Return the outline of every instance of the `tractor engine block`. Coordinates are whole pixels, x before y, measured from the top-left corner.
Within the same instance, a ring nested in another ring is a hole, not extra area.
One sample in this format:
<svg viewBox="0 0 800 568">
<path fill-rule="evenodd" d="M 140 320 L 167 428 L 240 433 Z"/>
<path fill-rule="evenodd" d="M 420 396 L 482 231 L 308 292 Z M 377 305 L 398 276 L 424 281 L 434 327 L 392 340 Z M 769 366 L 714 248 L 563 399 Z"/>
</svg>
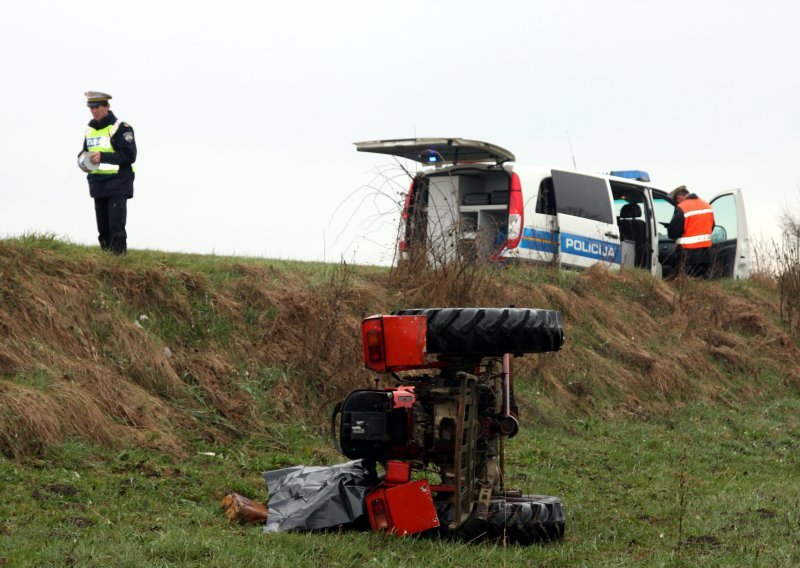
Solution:
<svg viewBox="0 0 800 568">
<path fill-rule="evenodd" d="M 340 410 L 341 418 L 339 444 L 343 454 L 352 459 L 367 459 L 381 462 L 389 460 L 414 460 L 424 464 L 433 463 L 439 466 L 451 465 L 455 447 L 458 412 L 457 390 L 452 379 L 425 376 L 414 378 L 414 385 L 407 385 L 381 390 L 355 390 L 341 404 Z M 496 434 L 491 418 L 497 399 L 490 388 L 479 385 L 478 414 L 483 425 L 478 436 L 482 438 Z"/>
</svg>

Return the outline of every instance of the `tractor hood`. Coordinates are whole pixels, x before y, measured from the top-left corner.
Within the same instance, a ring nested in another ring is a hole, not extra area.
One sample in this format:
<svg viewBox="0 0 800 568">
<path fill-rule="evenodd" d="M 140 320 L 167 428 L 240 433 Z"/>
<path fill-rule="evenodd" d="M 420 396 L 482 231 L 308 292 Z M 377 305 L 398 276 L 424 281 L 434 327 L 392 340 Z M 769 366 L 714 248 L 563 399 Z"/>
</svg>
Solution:
<svg viewBox="0 0 800 568">
<path fill-rule="evenodd" d="M 509 161 L 515 161 L 515 156 L 507 150 L 498 146 L 486 142 L 454 138 L 415 138 L 404 139 L 369 141 L 355 143 L 358 151 L 392 155 L 430 165 L 453 164 L 469 162 L 490 162 L 503 163 Z"/>
</svg>

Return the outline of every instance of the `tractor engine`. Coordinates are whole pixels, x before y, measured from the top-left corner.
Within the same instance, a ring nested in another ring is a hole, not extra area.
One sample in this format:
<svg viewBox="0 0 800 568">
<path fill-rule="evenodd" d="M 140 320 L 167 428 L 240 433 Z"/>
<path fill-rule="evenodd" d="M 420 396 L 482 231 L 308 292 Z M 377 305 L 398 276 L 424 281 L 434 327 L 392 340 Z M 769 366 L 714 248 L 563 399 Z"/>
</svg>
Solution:
<svg viewBox="0 0 800 568">
<path fill-rule="evenodd" d="M 382 462 L 387 460 L 422 459 L 431 443 L 433 436 L 433 410 L 426 396 L 415 393 L 415 387 L 403 386 L 384 390 L 355 390 L 341 403 L 341 430 L 340 441 L 342 454 L 352 459 L 365 459 Z"/>
<path fill-rule="evenodd" d="M 431 463 L 441 466 L 452 465 L 459 418 L 458 387 L 444 377 L 415 377 L 415 385 L 403 385 L 383 390 L 358 390 L 351 392 L 341 405 L 341 420 L 340 449 L 343 454 L 352 459 L 366 459 L 382 462 L 388 460 L 415 460 L 422 466 Z M 477 411 L 480 426 L 477 439 L 483 439 L 500 431 L 500 422 L 495 415 L 496 397 L 488 386 L 477 385 L 477 380 L 473 379 L 479 394 Z"/>
</svg>

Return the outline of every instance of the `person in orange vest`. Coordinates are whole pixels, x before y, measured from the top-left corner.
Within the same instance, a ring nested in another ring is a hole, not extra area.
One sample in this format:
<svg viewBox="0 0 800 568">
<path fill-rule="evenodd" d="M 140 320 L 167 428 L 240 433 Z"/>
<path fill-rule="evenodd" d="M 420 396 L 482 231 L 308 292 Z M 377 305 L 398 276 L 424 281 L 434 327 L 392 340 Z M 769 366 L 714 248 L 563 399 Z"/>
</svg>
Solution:
<svg viewBox="0 0 800 568">
<path fill-rule="evenodd" d="M 685 186 L 681 186 L 669 193 L 677 203 L 672 219 L 667 229 L 668 237 L 676 240 L 676 249 L 680 268 L 690 276 L 708 279 L 711 275 L 712 260 L 711 256 L 712 234 L 715 223 L 713 209 L 709 203 L 701 199 L 695 194 L 689 192 Z"/>
</svg>

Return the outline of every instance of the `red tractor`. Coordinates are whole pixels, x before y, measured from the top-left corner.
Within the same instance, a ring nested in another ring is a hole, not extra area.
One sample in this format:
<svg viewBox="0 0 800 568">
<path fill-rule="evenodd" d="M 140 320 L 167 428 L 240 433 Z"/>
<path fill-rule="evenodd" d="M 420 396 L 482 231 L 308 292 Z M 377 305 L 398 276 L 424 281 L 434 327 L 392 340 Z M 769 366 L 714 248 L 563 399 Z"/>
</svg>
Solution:
<svg viewBox="0 0 800 568">
<path fill-rule="evenodd" d="M 394 380 L 394 387 L 353 390 L 334 410 L 334 437 L 339 450 L 347 457 L 383 463 L 385 473 L 380 485 L 367 495 L 366 506 L 372 530 L 404 535 L 433 531 L 467 540 L 496 539 L 519 544 L 560 539 L 564 530 L 564 517 L 560 499 L 555 497 L 524 495 L 505 486 L 505 440 L 518 433 L 518 413 L 513 394 L 512 356 L 560 350 L 564 338 L 558 311 L 514 308 L 448 308 L 407 310 L 369 317 L 361 323 L 365 366 Z"/>
</svg>

